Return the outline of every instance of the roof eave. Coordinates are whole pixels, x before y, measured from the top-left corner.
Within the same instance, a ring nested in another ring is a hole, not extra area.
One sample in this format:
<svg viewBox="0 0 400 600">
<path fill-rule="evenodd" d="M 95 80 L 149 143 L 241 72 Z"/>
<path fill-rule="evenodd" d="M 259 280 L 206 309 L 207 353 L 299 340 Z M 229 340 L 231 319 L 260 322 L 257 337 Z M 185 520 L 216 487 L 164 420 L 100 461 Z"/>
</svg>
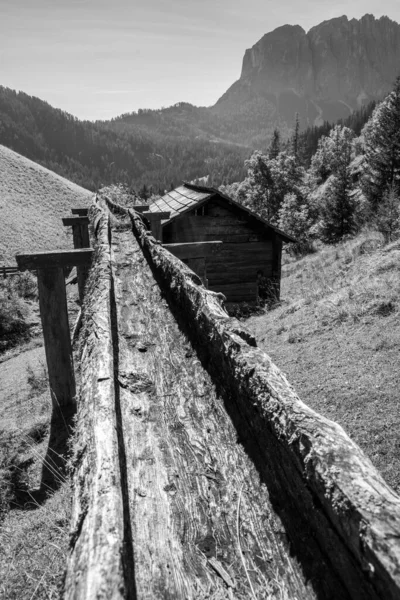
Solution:
<svg viewBox="0 0 400 600">
<path fill-rule="evenodd" d="M 195 206 L 196 208 L 201 206 L 210 199 L 213 195 L 219 195 L 227 201 L 248 214 L 260 222 L 266 227 L 273 230 L 282 240 L 283 242 L 290 243 L 297 243 L 298 241 L 293 237 L 274 226 L 251 210 L 231 198 L 216 188 L 204 186 L 199 186 L 183 181 L 183 185 L 193 190 L 209 194 L 209 196 L 198 202 Z M 194 209 L 193 205 L 162 223 L 162 226 L 167 225 L 177 218 Z"/>
</svg>

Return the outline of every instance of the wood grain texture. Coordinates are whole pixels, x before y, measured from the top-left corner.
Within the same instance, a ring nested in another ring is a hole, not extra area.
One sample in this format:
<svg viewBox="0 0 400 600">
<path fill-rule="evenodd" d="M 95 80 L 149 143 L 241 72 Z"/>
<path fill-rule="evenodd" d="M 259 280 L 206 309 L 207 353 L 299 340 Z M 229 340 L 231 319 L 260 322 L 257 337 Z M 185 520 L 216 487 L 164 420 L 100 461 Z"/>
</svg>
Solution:
<svg viewBox="0 0 400 600">
<path fill-rule="evenodd" d="M 47 252 L 48 251 L 24 254 L 24 253 L 16 254 L 16 259 L 18 266 L 21 271 L 42 268 L 47 268 L 90 264 L 93 254 L 93 250 L 89 248 L 84 249 L 70 250 L 63 250 Z"/>
<path fill-rule="evenodd" d="M 225 407 L 235 426 L 237 434 L 268 490 L 274 511 L 281 518 L 295 554 L 320 599 L 396 599 L 400 597 L 400 499 L 388 486 L 359 448 L 337 424 L 324 418 L 301 402 L 283 375 L 266 354 L 250 345 L 247 332 L 222 310 L 218 297 L 200 286 L 178 261 L 153 242 L 134 213 L 130 213 L 135 235 L 180 325 L 188 334 L 202 362 L 206 366 L 225 402 Z"/>
<path fill-rule="evenodd" d="M 120 225 L 112 230 L 112 267 L 118 328 L 118 376 L 121 400 L 121 418 L 124 434 L 134 555 L 137 597 L 145 599 L 185 599 L 228 598 L 245 599 L 251 597 L 250 581 L 257 598 L 285 598 L 312 599 L 315 595 L 306 583 L 297 561 L 291 557 L 281 523 L 272 510 L 266 486 L 260 483 L 257 471 L 237 439 L 237 434 L 209 377 L 202 367 L 193 349 L 175 322 L 138 244 L 133 241 L 129 222 L 126 230 Z"/>
<path fill-rule="evenodd" d="M 94 265 L 89 277 L 87 293 L 83 309 L 83 327 L 80 335 L 81 351 L 81 383 L 78 406 L 76 437 L 74 447 L 74 464 L 75 468 L 71 544 L 71 554 L 68 560 L 64 594 L 66 600 L 82 599 L 86 600 L 134 598 L 134 587 L 125 566 L 126 558 L 129 553 L 129 538 L 126 534 L 125 527 L 129 517 L 124 509 L 123 488 L 121 477 L 120 443 L 117 435 L 118 425 L 114 379 L 114 353 L 111 324 L 111 290 L 110 249 L 108 241 L 108 216 L 97 206 L 93 206 L 90 211 L 91 221 L 98 219 Z"/>
<path fill-rule="evenodd" d="M 194 258 L 207 257 L 221 253 L 222 247 L 222 242 L 215 240 L 216 241 L 204 242 L 181 243 L 165 244 L 162 245 L 175 256 L 181 259 L 189 259 Z"/>
<path fill-rule="evenodd" d="M 177 218 L 163 227 L 163 240 L 166 244 L 181 243 L 209 242 L 216 239 L 223 241 L 223 247 L 217 256 L 211 257 L 207 260 L 207 270 L 210 289 L 224 293 L 229 301 L 235 302 L 242 301 L 255 301 L 257 297 L 257 288 L 253 285 L 254 293 L 249 294 L 247 285 L 251 283 L 255 284 L 257 271 L 261 269 L 267 278 L 274 278 L 275 284 L 277 271 L 276 264 L 278 259 L 273 242 L 275 238 L 274 232 L 252 217 L 246 215 L 233 206 L 222 205 L 218 200 L 210 199 L 202 208 L 197 210 L 197 215 L 192 211 Z M 233 284 L 228 289 L 227 284 Z"/>
<path fill-rule="evenodd" d="M 48 269 L 38 269 L 37 274 L 39 298 L 39 302 L 50 390 L 54 414 L 58 414 L 64 408 L 76 406 L 76 390 L 73 358 L 69 325 L 65 281 L 63 269 L 60 267 Z"/>
</svg>

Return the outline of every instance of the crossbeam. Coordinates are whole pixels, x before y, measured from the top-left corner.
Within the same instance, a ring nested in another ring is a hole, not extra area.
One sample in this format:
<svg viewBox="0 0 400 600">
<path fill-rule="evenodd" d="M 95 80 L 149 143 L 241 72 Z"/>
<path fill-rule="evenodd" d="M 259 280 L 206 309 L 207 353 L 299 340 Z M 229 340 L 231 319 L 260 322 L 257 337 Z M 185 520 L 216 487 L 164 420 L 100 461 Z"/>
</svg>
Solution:
<svg viewBox="0 0 400 600">
<path fill-rule="evenodd" d="M 151 205 L 136 205 L 132 208 L 137 212 L 142 213 L 147 212 L 150 206 Z"/>
<path fill-rule="evenodd" d="M 41 317 L 49 381 L 54 411 L 68 407 L 76 408 L 76 389 L 70 331 L 69 330 L 68 314 L 64 270 L 65 266 L 89 266 L 94 250 L 85 247 L 85 249 L 52 251 L 53 252 L 40 252 L 25 254 L 21 253 L 16 255 L 16 260 L 20 271 L 31 270 L 37 271 L 40 313 Z"/>
<path fill-rule="evenodd" d="M 71 210 L 72 214 L 77 215 L 83 216 L 87 216 L 88 214 L 88 208 L 72 208 Z"/>
<path fill-rule="evenodd" d="M 204 258 L 216 254 L 221 251 L 223 243 L 222 241 L 210 241 L 206 242 L 177 243 L 163 244 L 163 247 L 170 251 L 175 256 L 181 259 Z"/>
<path fill-rule="evenodd" d="M 73 216 L 63 217 L 62 220 L 64 226 L 84 225 L 88 225 L 89 224 L 89 220 L 88 216 L 82 215 L 76 215 L 78 216 Z"/>
<path fill-rule="evenodd" d="M 62 250 L 49 252 L 23 253 L 16 254 L 16 260 L 20 271 L 42 269 L 49 269 L 59 267 L 89 265 L 94 251 L 90 248 L 83 248 L 85 249 L 67 250 Z"/>
<path fill-rule="evenodd" d="M 142 213 L 143 217 L 150 223 L 151 232 L 154 238 L 162 242 L 162 238 L 163 234 L 162 229 L 162 225 L 161 221 L 164 220 L 169 219 L 171 213 L 166 211 L 164 212 L 152 212 L 148 211 Z"/>
</svg>

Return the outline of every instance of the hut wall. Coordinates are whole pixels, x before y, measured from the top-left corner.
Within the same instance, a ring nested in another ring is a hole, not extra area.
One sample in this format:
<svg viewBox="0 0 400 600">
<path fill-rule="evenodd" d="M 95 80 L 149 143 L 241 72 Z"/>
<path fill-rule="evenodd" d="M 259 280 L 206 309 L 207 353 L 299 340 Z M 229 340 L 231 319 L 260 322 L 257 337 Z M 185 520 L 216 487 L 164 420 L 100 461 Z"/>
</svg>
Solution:
<svg viewBox="0 0 400 600">
<path fill-rule="evenodd" d="M 273 233 L 269 234 L 262 225 L 257 222 L 251 223 L 246 215 L 235 208 L 228 207 L 222 202 L 217 199 L 211 199 L 208 203 L 176 219 L 170 224 L 164 227 L 163 234 L 163 243 L 177 243 L 221 240 L 224 244 L 220 254 L 207 259 L 207 274 L 209 289 L 222 293 L 232 302 L 255 300 L 257 294 L 256 275 L 260 268 L 267 278 L 273 279 L 276 271 L 276 259 L 274 250 L 276 246 Z"/>
</svg>

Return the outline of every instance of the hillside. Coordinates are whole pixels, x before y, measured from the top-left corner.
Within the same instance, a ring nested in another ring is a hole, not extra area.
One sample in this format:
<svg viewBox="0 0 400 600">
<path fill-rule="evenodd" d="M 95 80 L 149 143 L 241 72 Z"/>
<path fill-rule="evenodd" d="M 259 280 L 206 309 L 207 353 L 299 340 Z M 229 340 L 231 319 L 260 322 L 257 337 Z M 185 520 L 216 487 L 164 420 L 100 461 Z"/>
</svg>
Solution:
<svg viewBox="0 0 400 600">
<path fill-rule="evenodd" d="M 325 416 L 339 423 L 360 446 L 394 489 L 400 492 L 400 416 L 398 398 L 400 379 L 398 364 L 400 341 L 400 280 L 399 273 L 400 241 L 384 246 L 380 234 L 368 233 L 335 247 L 328 247 L 299 261 L 287 263 L 283 268 L 281 305 L 263 315 L 252 317 L 245 322 L 257 338 L 259 345 L 286 374 L 288 379 L 304 402 Z"/>
<path fill-rule="evenodd" d="M 173 107 L 164 111 L 142 111 L 139 119 L 116 119 L 112 121 L 94 123 L 80 120 L 69 114 L 53 107 L 38 98 L 0 86 L 0 143 L 58 173 L 76 183 L 94 191 L 106 184 L 124 183 L 138 190 L 144 185 L 156 192 L 163 191 L 183 181 L 208 176 L 215 185 L 242 179 L 244 175 L 243 163 L 250 153 L 250 149 L 218 138 L 218 130 L 213 122 L 209 123 L 208 130 L 203 130 L 198 121 L 205 111 L 189 105 Z M 210 121 L 206 114 L 205 121 Z"/>
<path fill-rule="evenodd" d="M 61 217 L 69 214 L 71 207 L 87 206 L 90 202 L 91 192 L 77 185 L 7 148 L 0 145 L 0 264 L 15 264 L 15 253 L 23 251 L 69 248 L 72 244 L 61 221 Z"/>
</svg>

